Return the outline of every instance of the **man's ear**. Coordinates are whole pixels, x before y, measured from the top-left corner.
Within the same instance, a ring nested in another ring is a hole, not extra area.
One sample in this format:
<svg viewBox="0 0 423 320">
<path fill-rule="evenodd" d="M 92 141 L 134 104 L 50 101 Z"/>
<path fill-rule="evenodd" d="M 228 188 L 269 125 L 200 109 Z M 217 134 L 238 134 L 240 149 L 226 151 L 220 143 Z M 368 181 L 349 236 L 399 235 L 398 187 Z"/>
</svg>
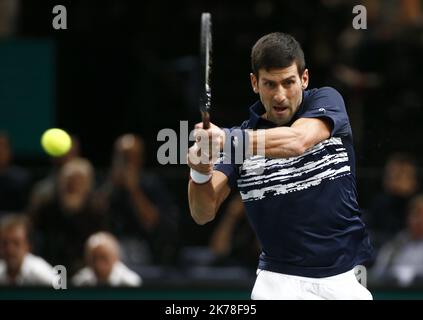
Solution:
<svg viewBox="0 0 423 320">
<path fill-rule="evenodd" d="M 305 69 L 301 77 L 302 87 L 303 91 L 304 90 L 308 87 L 309 81 L 309 74 L 308 69 Z"/>
<path fill-rule="evenodd" d="M 250 78 L 252 87 L 254 92 L 257 94 L 259 93 L 258 84 L 258 80 L 254 74 L 252 73 L 250 73 Z"/>
</svg>

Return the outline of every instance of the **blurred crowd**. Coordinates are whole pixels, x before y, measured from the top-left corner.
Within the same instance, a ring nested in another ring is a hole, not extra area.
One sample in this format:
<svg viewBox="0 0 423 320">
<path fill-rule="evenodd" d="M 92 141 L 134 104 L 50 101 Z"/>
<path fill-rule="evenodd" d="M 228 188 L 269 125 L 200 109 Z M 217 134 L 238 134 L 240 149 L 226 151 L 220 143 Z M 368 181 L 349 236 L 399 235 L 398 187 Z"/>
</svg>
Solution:
<svg viewBox="0 0 423 320">
<path fill-rule="evenodd" d="M 109 168 L 95 168 L 86 155 L 82 154 L 78 137 L 73 135 L 72 150 L 63 157 L 53 158 L 43 176 L 34 175 L 32 169 L 16 165 L 13 156 L 13 143 L 6 132 L 0 132 L 0 285 L 50 285 L 55 265 L 63 265 L 72 279 L 71 284 L 77 286 L 107 285 L 139 286 L 148 281 L 148 275 L 142 273 L 142 266 L 182 268 L 194 265 L 216 267 L 242 266 L 254 273 L 260 248 L 246 218 L 242 201 L 235 193 L 223 207 L 200 247 L 189 245 L 189 236 L 181 224 L 188 215 L 185 199 L 179 190 L 186 187 L 186 178 L 175 181 L 176 188 L 169 187 L 167 179 L 145 166 L 146 151 L 154 155 L 156 150 L 145 150 L 151 139 L 132 133 L 121 135 L 115 140 Z M 420 124 L 423 120 L 423 96 L 419 77 L 423 70 L 423 29 L 422 0 L 346 0 L 333 0 L 282 2 L 267 0 L 256 0 L 253 5 L 239 8 L 232 16 L 216 5 L 217 25 L 233 25 L 233 15 L 245 25 L 234 31 L 238 36 L 231 40 L 236 44 L 236 49 L 231 49 L 217 57 L 217 65 L 236 59 L 246 59 L 252 43 L 262 34 L 276 29 L 294 34 L 304 47 L 313 87 L 331 85 L 338 89 L 345 99 L 354 133 L 358 168 L 358 189 L 371 191 L 360 194 L 362 213 L 375 248 L 375 259 L 368 267 L 370 281 L 394 283 L 405 287 L 423 281 L 423 193 L 420 173 L 423 157 L 419 152 L 423 147 L 423 130 Z M 236 119 L 242 121 L 240 109 L 247 106 L 232 107 L 237 103 L 250 99 L 247 79 L 245 85 L 235 84 L 214 115 L 218 123 Z M 0 39 L 18 32 L 18 8 L 14 0 L 0 0 Z M 368 29 L 358 31 L 352 28 L 352 6 L 362 3 L 367 9 Z M 127 118 L 133 127 L 141 122 L 157 130 L 155 121 L 163 121 L 163 117 L 151 117 L 149 108 L 139 110 L 138 116 Z M 175 59 L 167 71 L 190 69 L 189 59 Z M 247 65 L 226 64 L 230 74 L 248 74 Z M 152 50 L 142 54 L 151 58 L 141 62 L 155 66 L 161 63 Z M 180 81 L 177 88 L 169 91 L 168 99 L 173 99 L 172 91 L 192 93 L 194 87 L 179 88 L 186 82 Z M 153 78 L 168 88 L 175 84 L 161 82 L 173 77 L 155 74 Z M 229 80 L 216 83 L 214 92 L 225 92 Z M 360 175 L 364 170 L 375 172 L 364 179 Z M 191 117 L 175 107 L 178 117 Z M 255 28 L 247 28 L 252 16 L 254 16 Z M 197 109 L 192 107 L 192 118 L 198 119 Z M 145 73 L 154 68 L 137 65 Z M 365 187 L 369 180 L 376 188 Z M 140 96 L 133 95 L 132 100 L 141 101 Z M 292 13 L 280 18 L 281 11 Z M 239 58 L 242 48 L 246 56 Z M 185 102 L 196 100 L 186 96 Z M 140 85 L 132 85 L 140 91 Z"/>
<path fill-rule="evenodd" d="M 250 227 L 239 195 L 234 194 L 223 208 L 207 242 L 201 247 L 184 247 L 180 244 L 185 235 L 180 232 L 180 214 L 189 215 L 181 210 L 179 204 L 185 199 L 175 199 L 162 179 L 143 167 L 143 141 L 140 136 L 133 134 L 121 135 L 116 141 L 109 171 L 102 175 L 97 173 L 89 160 L 81 157 L 78 140 L 74 136 L 72 148 L 65 156 L 52 158 L 50 171 L 44 178 L 34 181 L 29 170 L 13 164 L 13 154 L 7 135 L 0 132 L 0 285 L 49 285 L 54 275 L 53 266 L 64 265 L 72 279 L 71 285 L 81 286 L 103 285 L 120 286 L 138 286 L 142 284 L 142 266 L 184 268 L 187 264 L 214 267 L 240 266 L 254 272 L 260 247 Z M 382 174 L 380 193 L 376 193 L 362 212 L 376 250 L 374 262 L 369 267 L 371 277 L 376 281 L 393 281 L 400 285 L 408 285 L 423 280 L 423 198 L 418 167 L 415 159 L 410 154 L 396 153 L 388 157 Z"/>
<path fill-rule="evenodd" d="M 92 283 L 81 275 L 87 276 L 86 266 L 96 265 L 94 261 L 113 261 L 114 268 L 123 272 L 125 267 L 120 263 L 121 259 L 132 265 L 168 265 L 174 263 L 178 252 L 178 209 L 168 190 L 157 177 L 143 169 L 143 140 L 134 134 L 127 134 L 120 137 L 116 141 L 110 169 L 103 178 L 98 176 L 89 160 L 81 157 L 78 140 L 74 137 L 71 150 L 65 156 L 52 158 L 51 169 L 47 176 L 37 181 L 32 181 L 30 172 L 24 168 L 13 165 L 11 148 L 7 135 L 0 133 L 0 217 L 2 221 L 0 236 L 0 257 L 4 259 L 3 276 L 6 282 L 26 282 L 24 270 L 16 270 L 17 266 L 24 267 L 32 264 L 32 253 L 50 265 L 64 265 L 70 275 L 75 275 L 78 279 L 74 283 Z M 115 283 L 112 268 L 108 274 L 110 279 L 100 272 L 95 272 L 101 282 Z M 104 250 L 96 248 L 101 244 Z"/>
</svg>

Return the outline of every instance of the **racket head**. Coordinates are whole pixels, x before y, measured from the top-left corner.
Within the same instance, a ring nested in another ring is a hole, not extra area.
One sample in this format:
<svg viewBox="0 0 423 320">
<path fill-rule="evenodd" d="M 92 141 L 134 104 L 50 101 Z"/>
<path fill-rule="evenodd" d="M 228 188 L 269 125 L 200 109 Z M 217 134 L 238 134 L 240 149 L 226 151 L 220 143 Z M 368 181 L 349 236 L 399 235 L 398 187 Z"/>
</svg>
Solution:
<svg viewBox="0 0 423 320">
<path fill-rule="evenodd" d="M 208 129 L 210 120 L 211 98 L 211 85 L 210 81 L 211 79 L 212 53 L 212 30 L 211 13 L 204 12 L 201 16 L 200 48 L 200 62 L 201 78 L 200 98 L 199 100 L 200 106 L 199 106 L 202 117 L 203 125 L 203 129 Z"/>
</svg>

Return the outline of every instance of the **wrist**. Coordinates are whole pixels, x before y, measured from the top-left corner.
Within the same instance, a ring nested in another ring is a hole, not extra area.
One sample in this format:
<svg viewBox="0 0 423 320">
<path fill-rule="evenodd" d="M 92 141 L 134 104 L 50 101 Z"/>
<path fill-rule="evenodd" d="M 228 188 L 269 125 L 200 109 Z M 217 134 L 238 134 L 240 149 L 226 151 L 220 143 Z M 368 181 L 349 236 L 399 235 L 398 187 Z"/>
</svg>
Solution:
<svg viewBox="0 0 423 320">
<path fill-rule="evenodd" d="M 197 184 L 203 184 L 207 183 L 211 180 L 212 176 L 212 174 L 206 174 L 199 172 L 192 168 L 190 170 L 190 177 L 193 182 Z"/>
</svg>

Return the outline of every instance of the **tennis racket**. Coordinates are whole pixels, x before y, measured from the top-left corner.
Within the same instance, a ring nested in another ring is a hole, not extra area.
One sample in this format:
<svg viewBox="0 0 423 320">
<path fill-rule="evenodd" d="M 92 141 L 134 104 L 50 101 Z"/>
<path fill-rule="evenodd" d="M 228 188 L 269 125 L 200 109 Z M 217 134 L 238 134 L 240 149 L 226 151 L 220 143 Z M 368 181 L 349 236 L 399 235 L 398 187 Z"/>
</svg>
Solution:
<svg viewBox="0 0 423 320">
<path fill-rule="evenodd" d="M 203 125 L 203 129 L 208 129 L 210 125 L 211 94 L 210 77 L 211 73 L 212 55 L 212 32 L 211 13 L 202 13 L 201 18 L 200 46 L 200 64 L 201 76 L 200 74 L 201 83 L 199 105 L 200 110 L 202 118 Z"/>
</svg>

